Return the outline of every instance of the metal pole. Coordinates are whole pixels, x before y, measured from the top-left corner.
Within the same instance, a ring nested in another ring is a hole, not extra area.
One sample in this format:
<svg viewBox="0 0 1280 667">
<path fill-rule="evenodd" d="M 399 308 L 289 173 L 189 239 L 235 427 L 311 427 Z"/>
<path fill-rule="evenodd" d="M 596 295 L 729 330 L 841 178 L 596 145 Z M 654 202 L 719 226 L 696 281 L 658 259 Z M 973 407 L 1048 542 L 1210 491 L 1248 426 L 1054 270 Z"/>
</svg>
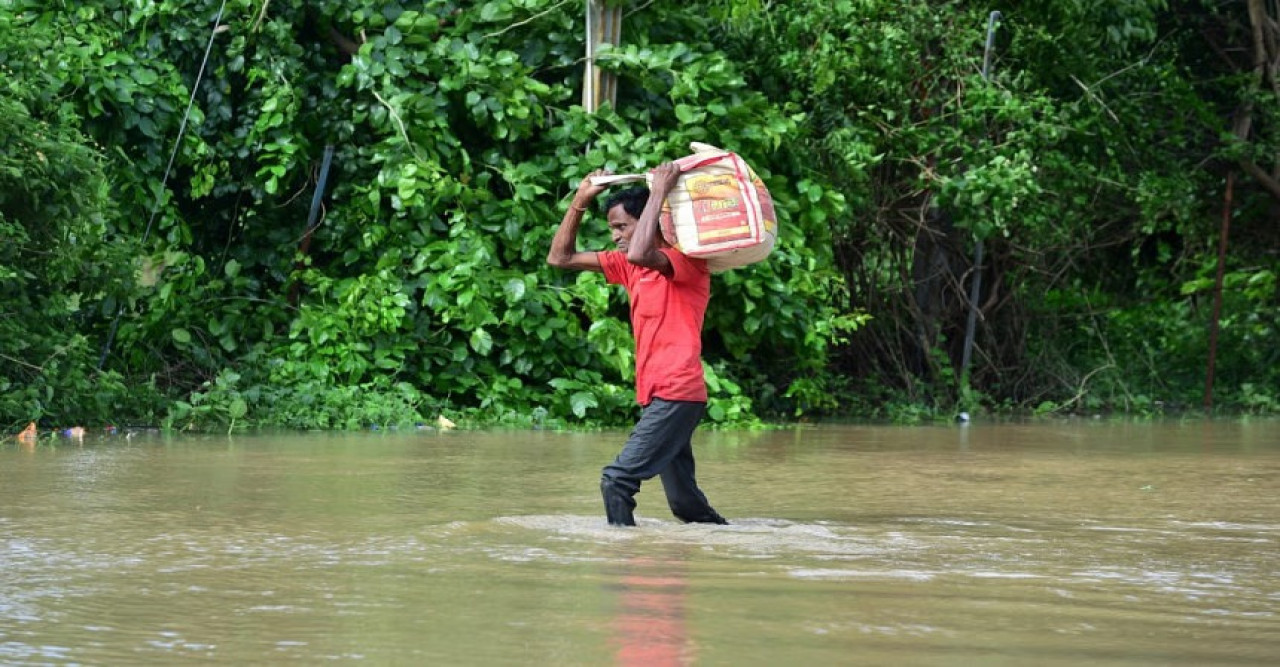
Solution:
<svg viewBox="0 0 1280 667">
<path fill-rule="evenodd" d="M 967 381 L 975 335 L 982 281 L 982 264 L 984 252 L 984 240 L 980 235 L 976 241 L 973 264 L 973 277 L 970 288 L 969 301 L 969 308 L 962 354 L 961 373 L 962 383 Z M 982 72 L 983 81 L 989 81 L 991 60 L 997 23 L 1003 17 L 999 11 L 992 11 L 989 16 L 985 45 Z"/>
<path fill-rule="evenodd" d="M 306 231 L 309 236 L 315 228 L 327 181 L 335 149 L 334 145 L 330 144 L 325 147 L 323 155 L 321 168 L 316 188 L 312 200 L 306 227 Z"/>
<path fill-rule="evenodd" d="M 295 264 L 296 270 L 301 271 L 305 266 L 304 258 L 309 254 L 309 248 L 313 235 L 318 223 L 319 212 L 321 208 L 335 148 L 331 143 L 325 147 L 319 175 L 306 224 L 305 230 L 299 245 L 299 259 Z M 296 306 L 299 299 L 299 284 L 295 281 L 291 280 L 288 290 L 288 299 L 290 304 Z"/>
</svg>

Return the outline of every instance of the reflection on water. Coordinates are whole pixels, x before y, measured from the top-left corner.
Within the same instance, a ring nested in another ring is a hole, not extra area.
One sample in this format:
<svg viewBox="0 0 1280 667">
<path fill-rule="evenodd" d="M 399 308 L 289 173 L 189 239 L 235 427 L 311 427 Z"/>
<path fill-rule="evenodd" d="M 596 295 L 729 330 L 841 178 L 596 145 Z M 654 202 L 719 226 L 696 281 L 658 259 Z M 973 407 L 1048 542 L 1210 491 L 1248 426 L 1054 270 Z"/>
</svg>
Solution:
<svg viewBox="0 0 1280 667">
<path fill-rule="evenodd" d="M 824 427 L 762 433 L 704 433 L 697 442 L 702 484 L 733 523 L 727 526 L 683 525 L 669 519 L 660 491 L 642 490 L 636 530 L 609 528 L 603 521 L 596 481 L 622 434 L 480 433 L 89 439 L 81 446 L 0 446 L 0 664 L 341 661 L 374 663 L 654 665 L 719 664 L 1266 664 L 1280 653 L 1280 574 L 1275 566 L 1280 525 L 1280 425 L 1275 422 L 1053 423 L 945 428 Z"/>
<path fill-rule="evenodd" d="M 688 583 L 683 559 L 661 560 L 645 557 L 632 557 L 622 561 L 614 575 L 618 582 L 618 609 L 614 624 L 617 649 L 615 663 L 629 667 L 692 664 L 694 655 L 686 625 L 685 607 Z"/>
</svg>

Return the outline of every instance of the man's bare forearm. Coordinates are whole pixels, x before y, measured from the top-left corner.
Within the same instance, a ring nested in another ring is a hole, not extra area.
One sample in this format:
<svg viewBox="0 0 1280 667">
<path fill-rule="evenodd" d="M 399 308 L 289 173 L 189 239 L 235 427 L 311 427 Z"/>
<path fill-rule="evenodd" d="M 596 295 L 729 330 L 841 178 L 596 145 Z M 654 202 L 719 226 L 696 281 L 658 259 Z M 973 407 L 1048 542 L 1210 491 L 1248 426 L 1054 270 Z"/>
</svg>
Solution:
<svg viewBox="0 0 1280 667">
<path fill-rule="evenodd" d="M 658 249 L 659 223 L 662 207 L 665 201 L 666 193 L 655 189 L 650 192 L 649 198 L 643 211 L 637 222 L 637 226 L 628 249 L 627 259 L 630 263 L 653 268 L 660 260 L 657 256 L 662 255 Z"/>
<path fill-rule="evenodd" d="M 548 264 L 563 268 L 570 262 L 577 251 L 577 237 L 585 206 L 579 204 L 576 196 L 566 212 L 553 238 L 547 260 Z"/>
<path fill-rule="evenodd" d="M 652 170 L 649 198 L 637 222 L 637 227 L 632 237 L 627 256 L 629 263 L 657 270 L 669 278 L 673 275 L 669 259 L 660 251 L 659 221 L 668 194 L 675 185 L 680 174 L 679 168 L 673 163 L 665 163 Z"/>
</svg>

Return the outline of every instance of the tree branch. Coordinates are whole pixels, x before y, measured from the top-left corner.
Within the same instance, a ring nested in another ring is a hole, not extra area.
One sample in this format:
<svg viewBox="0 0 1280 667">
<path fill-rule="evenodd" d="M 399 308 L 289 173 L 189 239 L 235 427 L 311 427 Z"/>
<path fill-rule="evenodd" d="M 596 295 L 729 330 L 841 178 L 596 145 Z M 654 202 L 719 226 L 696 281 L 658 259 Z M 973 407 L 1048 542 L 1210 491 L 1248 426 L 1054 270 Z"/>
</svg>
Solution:
<svg viewBox="0 0 1280 667">
<path fill-rule="evenodd" d="M 1273 198 L 1280 200 L 1280 181 L 1275 178 L 1265 170 L 1260 167 L 1251 161 L 1243 159 L 1239 161 L 1239 166 L 1247 173 L 1251 176 L 1265 189 L 1270 193 Z"/>
<path fill-rule="evenodd" d="M 532 22 L 558 9 L 570 0 L 562 0 L 561 2 L 538 14 L 534 15 L 527 19 L 513 24 L 502 30 L 484 35 L 483 39 L 489 39 L 495 37 Z"/>
<path fill-rule="evenodd" d="M 337 47 L 342 52 L 350 56 L 354 56 L 359 53 L 360 46 L 358 43 L 344 35 L 334 27 L 330 26 L 328 31 L 328 35 L 330 39 Z"/>
</svg>

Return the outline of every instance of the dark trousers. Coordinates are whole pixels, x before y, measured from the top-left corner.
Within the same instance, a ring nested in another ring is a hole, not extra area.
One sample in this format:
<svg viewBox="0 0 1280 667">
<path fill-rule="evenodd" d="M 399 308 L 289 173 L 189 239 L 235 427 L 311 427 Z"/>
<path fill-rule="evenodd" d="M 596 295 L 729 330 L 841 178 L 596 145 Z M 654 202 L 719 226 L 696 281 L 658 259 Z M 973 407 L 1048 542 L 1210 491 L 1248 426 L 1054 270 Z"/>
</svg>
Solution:
<svg viewBox="0 0 1280 667">
<path fill-rule="evenodd" d="M 613 525 L 635 525 L 633 511 L 636 505 L 634 498 L 643 481 L 660 475 L 671 512 L 683 522 L 727 523 L 710 505 L 695 481 L 695 466 L 691 441 L 692 434 L 704 414 L 706 405 L 699 402 L 669 401 L 656 398 L 642 410 L 641 417 L 617 458 L 602 470 L 601 490 L 609 523 Z"/>
</svg>

